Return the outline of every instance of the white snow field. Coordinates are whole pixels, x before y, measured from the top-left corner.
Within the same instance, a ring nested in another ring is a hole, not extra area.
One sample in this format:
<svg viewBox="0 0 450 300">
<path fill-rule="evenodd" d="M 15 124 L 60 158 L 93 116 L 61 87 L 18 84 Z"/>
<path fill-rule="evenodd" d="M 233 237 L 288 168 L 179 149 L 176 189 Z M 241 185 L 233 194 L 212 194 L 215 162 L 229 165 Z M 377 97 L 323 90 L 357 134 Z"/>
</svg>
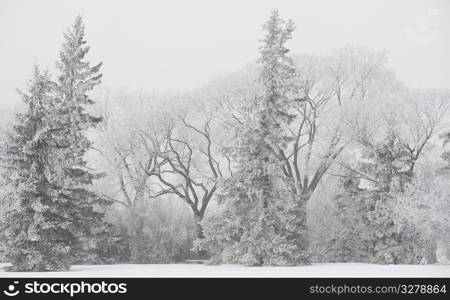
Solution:
<svg viewBox="0 0 450 300">
<path fill-rule="evenodd" d="M 107 277 L 226 277 L 450 277 L 450 265 L 384 265 L 349 263 L 314 264 L 309 266 L 283 267 L 250 267 L 231 265 L 225 265 L 215 266 L 199 264 L 139 264 L 101 265 L 77 265 L 72 267 L 70 271 L 58 272 L 7 272 L 3 269 L 8 264 L 0 264 L 0 277 L 80 277 L 84 278 Z"/>
</svg>

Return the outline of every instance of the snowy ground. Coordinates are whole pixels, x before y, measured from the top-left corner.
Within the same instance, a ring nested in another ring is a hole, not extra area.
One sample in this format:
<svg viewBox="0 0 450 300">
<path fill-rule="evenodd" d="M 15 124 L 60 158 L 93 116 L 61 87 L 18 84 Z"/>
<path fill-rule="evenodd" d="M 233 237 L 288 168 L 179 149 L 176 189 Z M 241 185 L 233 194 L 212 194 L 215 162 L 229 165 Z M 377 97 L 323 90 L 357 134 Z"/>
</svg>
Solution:
<svg viewBox="0 0 450 300">
<path fill-rule="evenodd" d="M 288 267 L 248 267 L 231 265 L 213 266 L 198 264 L 138 265 L 127 264 L 117 265 L 81 265 L 73 266 L 70 271 L 62 272 L 27 273 L 19 272 L 5 272 L 4 268 L 7 264 L 0 264 L 0 277 L 115 277 L 450 277 L 450 265 L 382 265 L 344 263 L 340 264 L 315 264 L 310 266 Z"/>
</svg>

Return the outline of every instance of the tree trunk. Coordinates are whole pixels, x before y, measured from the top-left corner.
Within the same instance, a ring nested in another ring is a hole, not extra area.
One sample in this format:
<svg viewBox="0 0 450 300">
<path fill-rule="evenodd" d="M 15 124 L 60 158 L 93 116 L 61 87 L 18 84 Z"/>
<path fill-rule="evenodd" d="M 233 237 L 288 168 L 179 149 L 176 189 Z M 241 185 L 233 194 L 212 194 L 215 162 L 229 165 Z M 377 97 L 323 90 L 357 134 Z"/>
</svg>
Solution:
<svg viewBox="0 0 450 300">
<path fill-rule="evenodd" d="M 196 225 L 197 232 L 197 239 L 204 239 L 204 236 L 203 227 L 201 224 L 201 222 L 203 218 L 203 216 L 199 210 L 193 209 L 194 216 L 194 220 Z"/>
<path fill-rule="evenodd" d="M 194 212 L 194 216 L 197 230 L 197 238 L 198 240 L 203 239 L 205 238 L 203 230 L 203 225 L 202 227 L 201 222 L 203 218 L 203 216 L 201 216 L 199 212 Z M 194 254 L 200 259 L 207 259 L 208 257 L 208 255 L 206 251 L 204 250 L 199 250 Z"/>
<path fill-rule="evenodd" d="M 306 207 L 307 201 L 310 197 L 301 197 L 300 202 L 295 212 L 297 220 L 297 228 L 299 229 L 296 238 L 297 247 L 301 253 L 299 263 L 304 264 L 309 264 L 310 262 L 309 236 L 309 232 L 307 226 L 307 216 Z"/>
<path fill-rule="evenodd" d="M 204 239 L 205 237 L 203 231 L 203 226 L 200 224 L 201 220 L 197 221 L 196 220 L 197 235 L 197 239 Z"/>
<path fill-rule="evenodd" d="M 136 263 L 143 263 L 143 255 L 144 249 L 143 245 L 144 237 L 144 222 L 142 214 L 134 209 L 131 214 L 129 233 L 129 243 L 131 259 L 131 262 Z"/>
<path fill-rule="evenodd" d="M 144 254 L 145 250 L 144 243 L 144 224 L 145 212 L 144 201 L 145 185 L 141 184 L 136 190 L 136 194 L 134 198 L 133 205 L 131 212 L 131 217 L 130 221 L 131 225 L 130 232 L 130 247 L 131 261 L 134 263 L 144 263 Z"/>
</svg>

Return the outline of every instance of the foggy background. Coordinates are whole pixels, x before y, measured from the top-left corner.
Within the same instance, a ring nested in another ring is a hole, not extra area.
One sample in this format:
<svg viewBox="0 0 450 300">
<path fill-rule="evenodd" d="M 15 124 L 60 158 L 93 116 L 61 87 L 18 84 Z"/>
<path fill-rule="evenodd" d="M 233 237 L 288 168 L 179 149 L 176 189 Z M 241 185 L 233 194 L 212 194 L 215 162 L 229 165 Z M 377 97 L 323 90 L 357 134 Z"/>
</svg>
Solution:
<svg viewBox="0 0 450 300">
<path fill-rule="evenodd" d="M 256 56 L 259 43 L 255 37 L 262 36 L 261 26 L 267 19 L 271 10 L 277 8 L 282 16 L 293 20 L 297 28 L 289 45 L 292 53 L 326 53 L 336 47 L 352 44 L 365 46 L 372 49 L 388 51 L 389 64 L 396 72 L 398 78 L 410 86 L 421 87 L 450 88 L 450 3 L 445 0 L 399 0 L 395 1 L 379 0 L 362 1 L 358 0 L 300 0 L 280 1 L 260 0 L 244 1 L 230 0 L 224 1 L 198 0 L 132 1 L 84 0 L 72 1 L 50 0 L 40 1 L 0 0 L 0 109 L 11 109 L 21 101 L 14 89 L 24 87 L 35 63 L 53 71 L 63 37 L 62 32 L 73 23 L 75 17 L 78 13 L 82 15 L 86 24 L 86 37 L 91 49 L 88 59 L 93 63 L 103 61 L 103 86 L 113 90 L 129 88 L 145 92 L 157 90 L 182 90 L 196 87 L 207 81 L 214 74 L 237 70 Z"/>
</svg>

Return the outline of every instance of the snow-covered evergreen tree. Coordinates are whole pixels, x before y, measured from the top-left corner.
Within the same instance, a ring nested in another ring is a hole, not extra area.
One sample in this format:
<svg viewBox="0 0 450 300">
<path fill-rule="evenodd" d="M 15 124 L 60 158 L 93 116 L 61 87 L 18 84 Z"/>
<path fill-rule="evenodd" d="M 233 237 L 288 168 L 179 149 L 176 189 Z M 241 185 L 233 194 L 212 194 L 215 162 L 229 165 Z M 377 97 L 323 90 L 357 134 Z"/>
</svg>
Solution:
<svg viewBox="0 0 450 300">
<path fill-rule="evenodd" d="M 381 263 L 413 263 L 415 259 L 411 243 L 403 238 L 401 230 L 394 220 L 393 212 L 396 201 L 396 194 L 404 192 L 407 184 L 411 179 L 413 175 L 410 171 L 411 157 L 405 149 L 398 138 L 393 134 L 389 134 L 384 141 L 376 145 L 367 151 L 366 156 L 369 161 L 361 164 L 361 170 L 372 178 L 375 183 L 367 199 L 369 206 L 365 216 L 368 222 L 368 229 L 367 236 L 365 240 L 373 257 L 374 262 Z"/>
<path fill-rule="evenodd" d="M 96 243 L 101 240 L 100 236 L 107 234 L 108 226 L 104 221 L 103 214 L 98 208 L 105 204 L 105 200 L 89 190 L 89 185 L 103 174 L 95 173 L 87 166 L 85 155 L 91 146 L 91 142 L 87 137 L 88 131 L 96 127 L 101 121 L 101 117 L 96 117 L 89 113 L 88 107 L 94 103 L 87 94 L 100 83 L 102 76 L 99 72 L 102 63 L 92 66 L 84 59 L 89 50 L 84 38 L 85 34 L 84 24 L 78 15 L 72 28 L 67 31 L 64 36 L 65 40 L 60 53 L 60 58 L 56 65 L 59 72 L 55 90 L 56 104 L 52 116 L 51 124 L 53 131 L 51 136 L 55 143 L 56 148 L 52 155 L 52 167 L 51 182 L 60 189 L 54 197 L 65 205 L 64 213 L 71 219 L 71 230 L 76 238 L 73 249 L 73 255 L 78 256 L 82 253 L 85 258 L 87 253 L 95 255 Z"/>
<path fill-rule="evenodd" d="M 87 112 L 87 106 L 94 103 L 86 94 L 100 83 L 101 75 L 99 71 L 101 63 L 92 67 L 84 59 L 90 47 L 85 46 L 84 29 L 81 17 L 77 17 L 72 29 L 65 34 L 65 41 L 57 66 L 59 73 L 57 82 L 53 82 L 46 73 L 42 74 L 36 69 L 28 94 L 21 94 L 28 107 L 27 113 L 18 115 L 16 125 L 8 140 L 2 155 L 6 166 L 4 179 L 7 186 L 4 205 L 4 215 L 2 220 L 8 251 L 7 255 L 15 270 L 36 271 L 66 269 L 75 261 L 96 261 L 102 258 L 100 243 L 104 243 L 108 236 L 110 225 L 105 222 L 101 207 L 108 202 L 89 190 L 92 181 L 102 175 L 93 172 L 87 165 L 85 156 L 91 145 L 87 135 L 88 130 L 93 128 L 102 120 Z"/>
<path fill-rule="evenodd" d="M 259 61 L 261 67 L 259 76 L 260 94 L 255 97 L 250 114 L 236 133 L 236 144 L 232 150 L 232 155 L 237 164 L 237 169 L 232 176 L 223 183 L 219 196 L 223 205 L 218 215 L 209 217 L 203 222 L 205 238 L 199 242 L 199 247 L 209 250 L 215 260 L 219 262 L 253 265 L 271 264 L 276 265 L 306 263 L 309 257 L 302 247 L 307 244 L 304 232 L 304 211 L 299 211 L 295 197 L 282 180 L 282 162 L 279 152 L 288 141 L 282 127 L 291 121 L 293 116 L 289 114 L 289 105 L 295 71 L 291 59 L 286 56 L 288 50 L 284 45 L 291 37 L 294 27 L 292 21 L 284 22 L 275 10 L 264 27 L 267 36 L 262 40 L 261 55 Z"/>
<path fill-rule="evenodd" d="M 73 234 L 69 228 L 70 220 L 60 213 L 66 208 L 58 201 L 54 201 L 54 194 L 58 192 L 48 179 L 50 171 L 49 164 L 49 156 L 52 151 L 53 145 L 48 134 L 49 115 L 54 105 L 53 90 L 54 84 L 50 79 L 47 73 L 42 73 L 36 67 L 27 93 L 20 93 L 26 106 L 26 112 L 17 115 L 15 124 L 2 150 L 2 178 L 5 189 L 2 196 L 2 209 L 1 226 L 4 237 L 3 241 L 7 259 L 12 265 L 11 270 L 18 271 L 39 271 L 68 269 L 70 260 L 70 251 L 74 238 Z"/>
<path fill-rule="evenodd" d="M 347 171 L 344 176 L 339 182 L 337 194 L 333 199 L 335 206 L 334 216 L 339 222 L 336 230 L 332 232 L 326 244 L 326 249 L 324 261 L 335 262 L 365 262 L 370 261 L 370 256 L 368 244 L 364 242 L 367 234 L 367 218 L 366 214 L 368 210 L 368 204 L 367 200 L 369 193 L 359 187 L 360 183 L 360 179 L 354 176 L 351 172 Z"/>
</svg>

